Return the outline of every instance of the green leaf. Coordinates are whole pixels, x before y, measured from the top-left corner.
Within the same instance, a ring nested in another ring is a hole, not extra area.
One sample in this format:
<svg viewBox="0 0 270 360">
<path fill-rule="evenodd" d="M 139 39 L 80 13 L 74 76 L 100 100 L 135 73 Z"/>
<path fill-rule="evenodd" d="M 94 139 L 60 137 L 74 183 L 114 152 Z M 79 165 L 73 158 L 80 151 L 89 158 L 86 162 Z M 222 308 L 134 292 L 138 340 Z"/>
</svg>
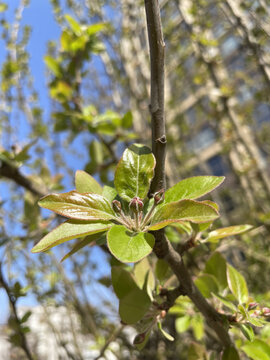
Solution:
<svg viewBox="0 0 270 360">
<path fill-rule="evenodd" d="M 227 264 L 227 277 L 228 285 L 230 289 L 233 294 L 238 300 L 239 304 L 246 303 L 248 300 L 248 291 L 247 287 L 246 282 L 243 276 L 234 268 L 231 265 Z"/>
<path fill-rule="evenodd" d="M 254 339 L 254 333 L 253 329 L 250 325 L 246 324 L 238 324 L 238 326 L 243 334 L 248 340 L 252 342 Z"/>
<path fill-rule="evenodd" d="M 250 225 L 236 225 L 238 226 L 234 226 L 222 228 L 215 230 L 209 233 L 208 237 L 204 240 L 210 242 L 215 243 L 220 239 L 230 236 L 231 236 L 243 233 L 250 230 L 253 227 Z"/>
<path fill-rule="evenodd" d="M 169 267 L 168 263 L 165 260 L 161 259 L 157 259 L 155 267 L 155 274 L 158 280 L 159 280 L 162 284 L 164 280 L 168 271 Z"/>
<path fill-rule="evenodd" d="M 70 26 L 70 27 L 74 33 L 78 36 L 80 36 L 82 33 L 80 24 L 71 17 L 71 16 L 67 14 L 64 16 L 68 22 Z"/>
<path fill-rule="evenodd" d="M 236 349 L 232 346 L 230 347 L 225 349 L 225 350 L 222 356 L 222 360 L 240 360 L 240 358 Z"/>
<path fill-rule="evenodd" d="M 38 242 L 31 251 L 34 253 L 43 252 L 48 250 L 55 246 L 63 243 L 69 240 L 76 238 L 84 237 L 91 234 L 103 232 L 107 230 L 111 227 L 111 224 L 105 223 L 90 223 L 82 222 L 74 220 L 69 220 L 62 224 L 53 230 L 44 237 Z"/>
<path fill-rule="evenodd" d="M 103 190 L 100 184 L 90 175 L 84 171 L 81 170 L 77 170 L 75 176 L 75 184 L 77 192 L 82 193 L 95 193 L 101 195 L 102 195 Z"/>
<path fill-rule="evenodd" d="M 215 252 L 209 259 L 206 263 L 204 272 L 212 275 L 216 277 L 219 286 L 221 290 L 225 289 L 227 286 L 226 264 L 226 262 L 222 255 L 219 252 Z"/>
<path fill-rule="evenodd" d="M 190 325 L 191 319 L 189 315 L 185 315 L 185 316 L 180 317 L 176 319 L 175 324 L 176 331 L 179 333 L 183 333 L 184 332 L 188 329 Z"/>
<path fill-rule="evenodd" d="M 123 128 L 127 129 L 131 128 L 133 121 L 133 117 L 131 111 L 129 111 L 122 117 L 121 121 L 122 125 Z"/>
<path fill-rule="evenodd" d="M 212 221 L 216 219 L 219 215 L 217 211 L 212 207 L 208 205 L 196 201 L 190 200 L 182 200 L 177 202 L 168 203 L 158 208 L 153 217 L 149 230 L 157 230 L 162 228 L 166 226 L 171 223 L 175 222 L 188 221 L 196 223 L 202 223 Z"/>
<path fill-rule="evenodd" d="M 196 315 L 191 318 L 191 325 L 195 338 L 199 341 L 203 338 L 204 334 L 204 323 L 202 318 L 200 315 Z"/>
<path fill-rule="evenodd" d="M 39 205 L 44 208 L 51 210 L 63 216 L 73 219 L 94 221 L 103 220 L 109 220 L 115 218 L 113 210 L 110 204 L 107 199 L 100 195 L 91 193 L 85 194 L 81 194 L 76 191 L 71 191 L 71 192 L 60 194 L 54 194 L 48 195 L 44 197 L 39 201 Z"/>
<path fill-rule="evenodd" d="M 143 289 L 147 290 L 148 287 L 150 291 L 155 289 L 155 280 L 153 272 L 151 267 L 147 258 L 144 258 L 134 266 L 134 275 L 137 283 L 140 288 Z"/>
<path fill-rule="evenodd" d="M 213 294 L 213 296 L 217 298 L 219 300 L 228 308 L 235 312 L 236 311 L 238 310 L 236 306 L 235 307 L 234 303 L 229 300 L 228 299 L 217 294 Z"/>
<path fill-rule="evenodd" d="M 103 190 L 102 195 L 108 200 L 109 200 L 110 203 L 115 199 L 117 195 L 117 190 L 116 192 L 115 188 L 105 185 L 103 188 Z"/>
<path fill-rule="evenodd" d="M 78 251 L 91 243 L 95 244 L 95 241 L 99 239 L 105 233 L 96 233 L 98 234 L 94 234 L 86 236 L 83 240 L 79 240 L 74 246 L 61 260 L 61 263 L 72 255 L 78 252 Z"/>
<path fill-rule="evenodd" d="M 103 30 L 107 27 L 107 24 L 105 23 L 97 23 L 93 24 L 87 27 L 87 34 L 90 36 L 95 34 Z"/>
<path fill-rule="evenodd" d="M 196 176 L 198 177 L 193 177 L 185 179 L 176 184 L 165 192 L 165 200 L 164 198 L 165 203 L 178 201 L 184 199 L 196 199 L 201 197 L 210 192 L 220 185 L 224 181 L 225 177 L 211 176 Z"/>
<path fill-rule="evenodd" d="M 141 232 L 139 233 L 133 233 L 123 226 L 119 225 L 114 225 L 107 234 L 107 242 L 110 252 L 120 261 L 126 263 L 131 263 L 139 261 L 152 252 L 154 245 L 155 241 L 154 236 L 148 233 Z"/>
<path fill-rule="evenodd" d="M 129 148 L 125 150 L 123 156 L 117 166 L 115 176 L 115 187 L 120 197 L 129 202 L 132 198 L 137 197 L 144 199 L 147 195 L 149 188 L 151 180 L 154 174 L 155 160 L 154 156 L 149 148 L 143 145 L 139 144 L 132 144 Z"/>
<path fill-rule="evenodd" d="M 134 324 L 141 320 L 145 314 L 148 310 L 151 304 L 151 301 L 149 297 L 146 292 L 137 287 L 130 291 L 127 295 L 120 299 L 119 304 L 119 314 L 123 322 L 127 324 Z"/>
<path fill-rule="evenodd" d="M 44 57 L 44 61 L 47 66 L 52 72 L 55 76 L 60 77 L 61 77 L 62 74 L 61 67 L 58 61 L 54 58 L 48 55 Z"/>
<path fill-rule="evenodd" d="M 265 343 L 264 341 L 255 339 L 252 343 L 250 343 L 246 344 L 240 348 L 252 359 L 255 360 L 270 360 L 270 346 Z"/>
<path fill-rule="evenodd" d="M 158 321 L 157 324 L 158 328 L 165 338 L 170 341 L 174 341 L 174 337 L 172 336 L 168 333 L 162 328 L 162 325 L 160 321 Z"/>
<path fill-rule="evenodd" d="M 5 9 L 6 11 L 8 7 L 6 3 L 0 3 L 0 13 L 5 11 Z"/>
<path fill-rule="evenodd" d="M 195 280 L 195 284 L 198 288 L 204 297 L 209 298 L 212 296 L 212 293 L 217 293 L 218 291 L 218 287 L 216 279 L 214 276 L 207 274 L 205 274 L 200 276 Z"/>
<path fill-rule="evenodd" d="M 121 299 L 134 289 L 139 287 L 138 286 L 130 272 L 126 271 L 126 270 L 119 266 L 113 266 L 111 269 L 112 284 L 116 295 L 119 299 Z"/>
</svg>

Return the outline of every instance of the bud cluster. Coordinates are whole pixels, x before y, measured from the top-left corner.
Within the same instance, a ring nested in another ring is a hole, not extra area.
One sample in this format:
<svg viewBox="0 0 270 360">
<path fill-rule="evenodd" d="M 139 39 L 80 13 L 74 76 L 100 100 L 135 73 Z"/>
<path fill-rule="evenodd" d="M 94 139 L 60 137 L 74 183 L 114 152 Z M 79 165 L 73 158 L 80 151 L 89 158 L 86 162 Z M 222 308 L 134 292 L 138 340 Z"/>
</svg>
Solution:
<svg viewBox="0 0 270 360">
<path fill-rule="evenodd" d="M 123 210 L 121 202 L 117 200 L 112 200 L 112 207 L 117 216 L 117 221 L 133 231 L 139 232 L 140 231 L 146 231 L 150 223 L 154 213 L 156 206 L 164 201 L 164 196 L 165 190 L 161 189 L 160 191 L 156 192 L 153 196 L 154 201 L 152 206 L 148 212 L 144 216 L 144 204 L 143 200 L 136 196 L 130 201 L 129 206 L 130 214 L 125 214 Z"/>
</svg>

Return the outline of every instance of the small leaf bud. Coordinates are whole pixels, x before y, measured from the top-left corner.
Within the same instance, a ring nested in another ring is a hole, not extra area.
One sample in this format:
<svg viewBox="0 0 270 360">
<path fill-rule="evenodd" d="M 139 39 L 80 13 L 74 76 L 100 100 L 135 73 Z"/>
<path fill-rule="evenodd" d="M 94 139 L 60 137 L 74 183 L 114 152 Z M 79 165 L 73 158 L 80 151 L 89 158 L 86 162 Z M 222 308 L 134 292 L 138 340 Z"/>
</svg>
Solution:
<svg viewBox="0 0 270 360">
<path fill-rule="evenodd" d="M 138 345 L 142 343 L 143 343 L 143 342 L 145 339 L 145 333 L 139 333 L 141 334 L 137 334 L 133 341 L 134 346 L 135 345 Z"/>
<path fill-rule="evenodd" d="M 114 209 L 115 213 L 120 213 L 122 208 L 121 203 L 117 200 L 113 200 L 112 203 L 113 211 Z"/>
<path fill-rule="evenodd" d="M 165 190 L 163 189 L 161 189 L 161 190 L 155 193 L 154 195 L 154 199 L 155 205 L 159 204 L 159 203 L 163 202 L 164 198 L 164 194 Z"/>
<path fill-rule="evenodd" d="M 132 211 L 137 212 L 141 211 L 143 210 L 143 206 L 144 206 L 143 202 L 139 197 L 135 197 L 130 201 L 129 206 L 129 207 Z"/>
<path fill-rule="evenodd" d="M 166 310 L 162 310 L 160 314 L 160 316 L 163 320 L 165 318 L 167 313 Z"/>
</svg>

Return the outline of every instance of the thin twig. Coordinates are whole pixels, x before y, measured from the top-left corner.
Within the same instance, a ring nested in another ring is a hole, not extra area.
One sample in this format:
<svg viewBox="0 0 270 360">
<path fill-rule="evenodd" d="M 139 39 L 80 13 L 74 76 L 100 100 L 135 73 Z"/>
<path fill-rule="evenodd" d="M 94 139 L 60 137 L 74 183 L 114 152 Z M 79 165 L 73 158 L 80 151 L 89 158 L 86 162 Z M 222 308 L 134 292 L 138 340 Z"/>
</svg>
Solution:
<svg viewBox="0 0 270 360">
<path fill-rule="evenodd" d="M 19 318 L 16 305 L 17 299 L 13 294 L 8 284 L 4 278 L 2 271 L 2 265 L 0 262 L 0 287 L 2 287 L 5 291 L 8 297 L 11 309 L 17 326 L 16 328 L 16 332 L 20 339 L 20 345 L 24 352 L 25 352 L 26 356 L 29 360 L 34 360 L 29 348 L 26 337 L 23 331 L 22 331 L 20 318 Z"/>
</svg>

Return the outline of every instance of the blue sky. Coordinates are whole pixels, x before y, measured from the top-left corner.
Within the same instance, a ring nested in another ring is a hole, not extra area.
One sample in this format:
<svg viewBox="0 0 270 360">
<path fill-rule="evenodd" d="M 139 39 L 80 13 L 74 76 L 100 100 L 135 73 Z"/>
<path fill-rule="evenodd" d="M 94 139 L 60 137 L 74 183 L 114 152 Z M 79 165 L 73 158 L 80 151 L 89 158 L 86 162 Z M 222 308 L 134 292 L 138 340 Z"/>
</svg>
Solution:
<svg viewBox="0 0 270 360">
<path fill-rule="evenodd" d="M 32 29 L 28 49 L 30 56 L 30 67 L 34 81 L 34 87 L 39 95 L 40 105 L 44 111 L 44 117 L 45 121 L 50 121 L 49 115 L 51 106 L 48 94 L 48 89 L 46 85 L 47 80 L 45 77 L 45 65 L 43 59 L 46 52 L 48 40 L 58 40 L 60 35 L 60 28 L 53 18 L 53 12 L 49 0 L 32 0 L 29 6 L 24 10 L 22 24 L 25 25 L 29 25 Z M 3 290 L 0 289 L 0 324 L 5 322 L 8 314 L 8 302 Z M 18 6 L 19 2 L 18 0 L 13 0 L 8 2 L 9 6 L 7 13 L 7 20 L 12 22 L 14 18 L 14 9 Z M 81 156 L 75 160 L 70 158 L 71 166 L 74 170 L 83 168 L 87 157 Z M 105 260 L 99 249 L 93 249 L 92 259 L 100 259 L 104 265 L 104 275 L 108 273 L 108 265 L 105 265 Z M 19 305 L 35 305 L 34 297 L 28 296 L 20 299 Z M 7 187 L 5 183 L 0 184 L 0 197 L 2 198 L 7 197 Z M 4 45 L 0 39 L 0 64 L 3 61 Z M 64 181 L 64 184 L 69 191 L 72 185 L 69 181 Z M 78 148 L 80 153 L 80 148 L 77 144 L 81 140 L 75 140 L 74 144 L 74 148 Z M 25 143 L 30 140 L 20 135 L 22 143 Z M 27 129 L 22 129 L 21 134 L 27 134 Z M 54 155 L 48 151 L 49 157 Z M 46 161 L 50 163 L 49 159 Z"/>
</svg>

